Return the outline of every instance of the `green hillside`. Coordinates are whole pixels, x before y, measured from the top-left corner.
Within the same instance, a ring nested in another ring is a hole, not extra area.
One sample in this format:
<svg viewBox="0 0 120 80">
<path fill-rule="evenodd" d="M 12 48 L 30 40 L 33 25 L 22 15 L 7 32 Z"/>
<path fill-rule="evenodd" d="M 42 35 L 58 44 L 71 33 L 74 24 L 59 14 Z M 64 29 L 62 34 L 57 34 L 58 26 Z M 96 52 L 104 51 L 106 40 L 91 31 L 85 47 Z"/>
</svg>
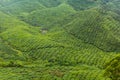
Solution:
<svg viewBox="0 0 120 80">
<path fill-rule="evenodd" d="M 94 7 L 98 5 L 98 3 L 96 3 L 100 0 L 69 0 L 67 1 L 69 5 L 70 5 L 76 10 L 83 10 L 88 9 Z"/>
<path fill-rule="evenodd" d="M 10 0 L 12 1 L 10 4 L 10 2 L 2 7 L 1 10 L 6 13 L 8 14 L 12 14 L 17 16 L 26 15 L 31 12 L 35 10 L 40 10 L 45 9 L 45 6 L 44 6 L 37 1 L 32 1 L 32 2 L 28 0 L 19 0 L 21 1 L 15 0 Z"/>
<path fill-rule="evenodd" d="M 70 14 L 75 13 L 75 9 L 74 11 L 73 8 L 68 5 L 64 4 L 59 5 L 58 7 L 54 7 L 49 9 L 49 8 L 46 9 L 33 11 L 33 12 L 23 18 L 22 20 L 34 26 L 51 27 L 50 26 L 54 24 L 55 25 L 57 21 L 58 21 L 66 16 Z"/>
<path fill-rule="evenodd" d="M 119 72 L 119 68 L 120 38 L 120 16 L 119 11 L 118 4 L 117 0 L 101 2 L 100 0 L 34 0 L 36 1 L 28 0 L 0 0 L 0 6 L 1 4 L 0 11 L 0 80 L 119 80 L 120 77 Z M 100 5 L 103 4 L 110 8 L 103 9 L 104 6 Z"/>
<path fill-rule="evenodd" d="M 81 38 L 79 39 L 83 40 L 88 43 L 92 44 L 101 49 L 105 51 L 118 51 L 120 50 L 120 46 L 119 43 L 120 45 L 119 37 L 116 37 L 117 34 L 119 34 L 120 26 L 119 28 L 120 23 L 116 20 L 114 20 L 114 18 L 109 15 L 109 13 L 105 15 L 100 14 L 99 12 L 90 10 L 91 11 L 86 11 L 78 13 L 76 14 L 79 14 L 77 19 L 76 17 L 72 22 L 68 23 L 65 27 L 68 32 L 70 32 L 70 33 L 78 38 Z M 118 32 L 116 32 L 116 29 L 118 29 Z"/>
</svg>

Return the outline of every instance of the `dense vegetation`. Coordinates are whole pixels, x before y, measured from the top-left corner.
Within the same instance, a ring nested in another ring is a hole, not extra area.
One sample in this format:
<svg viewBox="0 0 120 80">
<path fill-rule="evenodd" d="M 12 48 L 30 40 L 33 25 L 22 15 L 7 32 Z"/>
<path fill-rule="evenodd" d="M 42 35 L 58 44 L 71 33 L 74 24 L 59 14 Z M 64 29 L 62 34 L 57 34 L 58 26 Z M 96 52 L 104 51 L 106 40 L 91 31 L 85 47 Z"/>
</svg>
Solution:
<svg viewBox="0 0 120 80">
<path fill-rule="evenodd" d="M 105 75 L 110 76 L 108 77 L 112 77 L 110 78 L 114 80 L 119 80 L 120 78 L 120 55 L 118 56 L 117 56 L 105 65 L 105 69 L 106 71 Z"/>
<path fill-rule="evenodd" d="M 119 80 L 120 78 L 120 55 L 119 57 L 120 51 L 120 9 L 119 0 L 0 0 L 0 79 L 3 80 Z"/>
</svg>

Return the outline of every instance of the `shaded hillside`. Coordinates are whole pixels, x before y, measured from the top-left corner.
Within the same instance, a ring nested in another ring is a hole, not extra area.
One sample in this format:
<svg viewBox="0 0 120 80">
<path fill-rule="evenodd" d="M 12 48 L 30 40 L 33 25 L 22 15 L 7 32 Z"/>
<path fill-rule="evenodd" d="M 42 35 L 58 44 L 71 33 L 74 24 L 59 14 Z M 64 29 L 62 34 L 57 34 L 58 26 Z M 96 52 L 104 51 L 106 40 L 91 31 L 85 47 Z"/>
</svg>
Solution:
<svg viewBox="0 0 120 80">
<path fill-rule="evenodd" d="M 69 5 L 70 5 L 76 10 L 82 10 L 89 9 L 98 5 L 97 1 L 100 1 L 98 0 L 69 0 L 67 1 Z"/>
<path fill-rule="evenodd" d="M 74 20 L 67 24 L 65 27 L 66 30 L 73 35 L 82 40 L 85 42 L 92 44 L 101 49 L 105 51 L 118 51 L 120 50 L 119 46 L 120 48 L 120 42 L 118 37 L 116 37 L 116 34 L 119 34 L 119 29 L 120 23 L 109 15 L 109 12 L 108 15 L 103 15 L 98 12 L 94 10 L 92 11 L 88 11 L 80 12 L 77 18 L 74 18 Z M 118 30 L 117 32 L 115 31 Z"/>
<path fill-rule="evenodd" d="M 26 15 L 31 12 L 35 10 L 40 10 L 45 9 L 45 7 L 37 1 L 21 0 L 19 1 L 17 0 L 14 1 L 13 3 L 12 1 L 7 4 L 1 8 L 2 11 L 8 14 L 12 14 L 18 16 L 23 15 L 27 14 Z"/>
<path fill-rule="evenodd" d="M 51 7 L 55 7 L 60 5 L 63 1 L 64 0 L 37 0 L 45 6 L 49 8 Z"/>
<path fill-rule="evenodd" d="M 53 27 L 50 25 L 54 24 L 52 25 L 56 25 L 56 23 L 54 23 L 62 19 L 66 16 L 70 14 L 75 13 L 75 10 L 74 12 L 73 8 L 66 4 L 62 4 L 57 7 L 51 8 L 49 10 L 49 8 L 42 10 L 37 10 L 31 13 L 27 16 L 24 17 L 26 18 L 23 18 L 24 21 L 34 26 L 51 27 L 49 26 Z"/>
</svg>

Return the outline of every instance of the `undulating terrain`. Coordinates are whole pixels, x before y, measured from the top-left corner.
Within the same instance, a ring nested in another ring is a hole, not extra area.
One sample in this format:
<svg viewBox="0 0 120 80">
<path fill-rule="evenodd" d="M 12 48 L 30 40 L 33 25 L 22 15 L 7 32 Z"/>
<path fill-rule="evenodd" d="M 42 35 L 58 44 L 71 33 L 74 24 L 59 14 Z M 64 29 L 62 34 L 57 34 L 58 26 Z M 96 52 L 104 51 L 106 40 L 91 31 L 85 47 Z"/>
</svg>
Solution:
<svg viewBox="0 0 120 80">
<path fill-rule="evenodd" d="M 120 0 L 0 0 L 0 80 L 120 80 Z"/>
</svg>

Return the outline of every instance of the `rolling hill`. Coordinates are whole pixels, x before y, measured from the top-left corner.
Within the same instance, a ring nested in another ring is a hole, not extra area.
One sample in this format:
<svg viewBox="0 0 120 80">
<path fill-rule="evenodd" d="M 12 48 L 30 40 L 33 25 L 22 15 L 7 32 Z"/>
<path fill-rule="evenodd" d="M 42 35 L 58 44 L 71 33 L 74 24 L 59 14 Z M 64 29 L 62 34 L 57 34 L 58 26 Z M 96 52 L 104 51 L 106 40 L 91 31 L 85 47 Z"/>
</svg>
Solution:
<svg viewBox="0 0 120 80">
<path fill-rule="evenodd" d="M 120 44 L 119 40 L 120 40 L 118 36 L 116 37 L 117 34 L 119 34 L 120 30 L 119 32 L 120 28 L 119 25 L 120 25 L 118 21 L 112 18 L 109 14 L 109 12 L 107 15 L 103 15 L 96 11 L 93 11 L 92 10 L 88 11 L 80 12 L 80 14 L 78 13 L 79 14 L 77 19 L 76 17 L 72 22 L 68 23 L 65 27 L 67 31 L 71 33 L 71 34 L 84 41 L 88 43 L 92 44 L 101 49 L 105 51 L 118 51 L 119 53 L 120 47 L 119 43 Z M 116 31 L 117 29 L 117 32 Z"/>
<path fill-rule="evenodd" d="M 62 4 L 57 7 L 54 7 L 49 9 L 49 8 L 46 9 L 33 11 L 33 12 L 21 19 L 24 21 L 34 26 L 38 26 L 47 27 L 51 26 L 53 23 L 55 25 L 56 22 L 65 17 L 65 16 L 76 12 L 72 7 L 66 4 Z M 35 17 L 38 16 L 40 17 Z"/>
</svg>

